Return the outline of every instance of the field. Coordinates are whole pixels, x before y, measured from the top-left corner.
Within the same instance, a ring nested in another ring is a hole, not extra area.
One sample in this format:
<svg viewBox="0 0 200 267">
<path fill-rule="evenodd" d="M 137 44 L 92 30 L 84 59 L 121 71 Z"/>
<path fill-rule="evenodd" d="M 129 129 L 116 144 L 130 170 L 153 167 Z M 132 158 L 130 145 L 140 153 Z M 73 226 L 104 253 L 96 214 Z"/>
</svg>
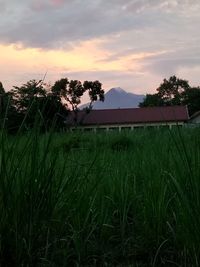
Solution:
<svg viewBox="0 0 200 267">
<path fill-rule="evenodd" d="M 200 140 L 200 129 L 152 130 L 136 130 L 132 132 L 117 133 L 113 132 L 96 134 L 88 133 L 54 133 L 42 134 L 35 130 L 23 135 L 9 136 L 1 132 L 0 140 L 0 266 L 131 266 L 135 267 L 166 266 L 196 267 L 200 266 Z"/>
</svg>

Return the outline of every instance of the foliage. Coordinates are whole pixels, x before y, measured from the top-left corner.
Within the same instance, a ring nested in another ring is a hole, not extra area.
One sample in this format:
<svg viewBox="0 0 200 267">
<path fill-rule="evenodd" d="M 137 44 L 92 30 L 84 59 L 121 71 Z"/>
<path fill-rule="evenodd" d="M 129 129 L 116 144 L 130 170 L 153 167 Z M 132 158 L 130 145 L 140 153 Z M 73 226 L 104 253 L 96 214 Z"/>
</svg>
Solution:
<svg viewBox="0 0 200 267">
<path fill-rule="evenodd" d="M 170 80 L 164 79 L 162 84 L 161 84 L 157 90 L 158 91 L 158 95 L 164 102 L 164 104 L 169 105 L 179 105 L 182 103 L 183 99 L 183 93 L 190 88 L 188 81 L 180 79 L 175 76 L 173 76 L 168 79 Z"/>
<path fill-rule="evenodd" d="M 147 94 L 143 101 L 143 103 L 142 101 L 139 105 L 140 107 L 159 106 L 163 106 L 164 104 L 163 98 L 162 100 L 158 94 Z"/>
<path fill-rule="evenodd" d="M 52 91 L 53 93 L 61 98 L 63 98 L 69 109 L 69 104 L 73 111 L 76 110 L 81 101 L 81 96 L 83 96 L 84 90 L 80 81 L 76 80 L 67 81 L 69 80 L 67 78 L 63 78 L 63 79 L 56 81 L 52 88 Z"/>
<path fill-rule="evenodd" d="M 2 120 L 3 118 L 2 114 L 3 115 L 5 114 L 6 106 L 7 106 L 6 104 L 7 100 L 5 96 L 5 89 L 4 89 L 2 84 L 0 81 L 0 117 L 1 115 L 0 119 Z"/>
<path fill-rule="evenodd" d="M 199 179 L 200 171 L 199 166 L 200 148 L 199 129 L 179 129 L 172 131 L 156 131 L 139 130 L 124 134 L 114 133 L 106 135 L 85 133 L 80 135 L 51 133 L 42 135 L 36 129 L 20 136 L 10 136 L 2 132 L 0 134 L 0 207 L 1 214 L 0 221 L 0 266 L 136 266 L 140 267 L 161 266 L 176 266 L 199 267 L 200 252 L 199 248 L 200 238 L 200 220 L 199 216 L 200 202 L 200 183 Z M 114 140 L 122 140 L 125 136 L 135 147 L 130 146 L 121 153 L 113 153 L 111 146 Z M 70 143 L 73 138 L 77 148 L 66 150 L 64 154 L 62 149 L 54 150 L 66 143 Z M 86 141 L 91 146 L 92 150 L 80 149 Z"/>
<path fill-rule="evenodd" d="M 56 81 L 52 88 L 52 90 L 53 94 L 61 98 L 66 103 L 67 107 L 73 111 L 74 119 L 74 123 L 77 124 L 78 122 L 78 110 L 79 112 L 78 106 L 81 102 L 81 97 L 87 92 L 90 99 L 90 101 L 89 105 L 85 108 L 86 112 L 81 114 L 84 114 L 83 118 L 81 118 L 81 122 L 83 120 L 85 115 L 92 109 L 92 106 L 93 102 L 98 101 L 96 100 L 104 101 L 104 91 L 102 88 L 102 84 L 98 81 L 84 81 L 83 85 L 80 81 L 76 80 L 72 80 L 70 81 L 66 78 Z"/>
<path fill-rule="evenodd" d="M 31 80 L 24 84 L 20 87 L 16 86 L 13 87 L 15 88 L 11 90 L 12 96 L 13 94 L 14 103 L 18 111 L 22 112 L 26 112 L 29 108 L 33 102 L 37 102 L 38 99 L 46 96 L 46 92 L 44 88 L 43 87 L 42 81 Z"/>
<path fill-rule="evenodd" d="M 0 83 L 0 128 L 4 128 L 9 129 L 9 132 L 15 132 L 17 128 L 21 125 L 22 120 L 22 116 L 18 113 L 14 105 L 13 100 L 12 93 L 10 92 L 6 92 L 1 82 Z"/>
<path fill-rule="evenodd" d="M 188 106 L 188 110 L 190 115 L 191 115 L 200 110 L 200 87 L 195 87 L 197 88 L 190 88 L 186 90 L 183 94 L 183 99 L 182 103 Z"/>
<path fill-rule="evenodd" d="M 0 81 L 0 94 L 4 94 L 5 92 L 5 88 L 4 90 L 3 85 Z"/>
<path fill-rule="evenodd" d="M 0 83 L 0 106 L 1 126 L 2 126 L 11 132 L 17 132 L 18 129 L 22 124 L 24 129 L 32 129 L 39 118 L 41 122 L 40 128 L 44 131 L 50 129 L 53 123 L 55 128 L 62 128 L 67 126 L 64 123 L 69 112 L 69 108 L 73 109 L 75 116 L 75 120 L 77 120 L 78 112 L 78 106 L 81 102 L 82 95 L 87 91 L 91 101 L 89 106 L 84 115 L 92 108 L 92 103 L 98 99 L 102 101 L 104 100 L 104 92 L 99 81 L 86 81 L 82 84 L 80 81 L 74 80 L 69 81 L 67 79 L 61 79 L 55 82 L 53 86 L 48 88 L 46 84 L 42 81 L 31 80 L 21 86 L 14 86 L 13 89 L 6 93 L 3 87 L 2 83 Z"/>
<path fill-rule="evenodd" d="M 46 130 L 44 129 L 49 129 L 52 125 L 54 120 L 57 127 L 63 126 L 63 118 L 58 117 L 57 114 L 62 114 L 62 117 L 68 113 L 64 107 L 59 98 L 55 97 L 52 93 L 47 91 L 42 81 L 31 80 L 24 84 L 20 87 L 14 86 L 14 90 L 13 88 L 10 92 L 12 96 L 13 102 L 13 106 L 17 109 L 17 113 L 21 115 L 22 120 L 24 120 L 24 128 L 28 129 L 32 128 L 36 120 L 40 117 L 41 125 L 41 129 Z"/>
<path fill-rule="evenodd" d="M 181 79 L 180 79 L 175 76 L 171 76 L 168 80 L 164 79 L 162 84 L 157 88 L 157 93 L 155 94 L 147 94 L 146 97 L 143 102 L 141 102 L 139 106 L 141 107 L 154 106 L 176 105 L 186 105 L 188 106 L 189 114 L 191 115 L 197 111 L 199 111 L 200 103 L 200 88 L 198 87 L 194 88 L 189 85 L 188 81 Z"/>
</svg>

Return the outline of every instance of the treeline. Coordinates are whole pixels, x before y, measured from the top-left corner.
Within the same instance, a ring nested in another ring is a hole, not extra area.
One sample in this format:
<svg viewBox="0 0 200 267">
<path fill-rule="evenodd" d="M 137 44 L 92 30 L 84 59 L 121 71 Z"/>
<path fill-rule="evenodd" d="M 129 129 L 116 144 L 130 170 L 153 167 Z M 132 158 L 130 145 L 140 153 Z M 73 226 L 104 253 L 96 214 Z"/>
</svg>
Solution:
<svg viewBox="0 0 200 267">
<path fill-rule="evenodd" d="M 153 94 L 147 94 L 144 100 L 144 101 L 139 104 L 140 107 L 157 106 L 164 106 L 183 105 L 187 105 L 188 107 L 189 115 L 191 115 L 200 110 L 200 87 L 192 87 L 190 86 L 188 81 L 181 79 L 180 79 L 175 76 L 171 76 L 168 80 L 164 79 L 163 81 L 157 89 L 157 93 Z"/>
<path fill-rule="evenodd" d="M 15 133 L 19 130 L 28 130 L 34 127 L 39 121 L 39 126 L 41 130 L 47 130 L 53 125 L 54 129 L 60 129 L 67 126 L 64 123 L 70 110 L 73 110 L 75 115 L 74 120 L 75 122 L 77 119 L 79 108 L 83 95 L 88 94 L 90 102 L 86 108 L 87 114 L 92 108 L 93 102 L 98 101 L 96 100 L 104 101 L 104 91 L 102 88 L 102 84 L 98 81 L 86 81 L 82 82 L 78 80 L 69 80 L 66 78 L 62 78 L 54 83 L 53 86 L 46 84 L 42 81 L 31 80 L 21 86 L 14 86 L 10 91 L 6 92 L 1 81 L 0 84 L 0 128 L 4 128 L 11 133 Z M 188 81 L 180 79 L 175 76 L 172 76 L 168 79 L 164 79 L 163 81 L 157 89 L 155 94 L 147 94 L 143 102 L 139 103 L 139 107 L 158 106 L 188 105 L 189 116 L 200 110 L 200 87 L 191 87 Z"/>
<path fill-rule="evenodd" d="M 5 129 L 11 133 L 15 133 L 19 130 L 27 130 L 33 128 L 35 124 L 39 125 L 40 129 L 47 130 L 53 125 L 54 128 L 59 129 L 64 127 L 64 121 L 70 109 L 77 113 L 79 105 L 84 94 L 88 94 L 90 101 L 87 110 L 91 110 L 93 102 L 98 100 L 103 101 L 104 99 L 104 91 L 102 88 L 102 84 L 98 81 L 86 81 L 82 82 L 77 80 L 68 80 L 66 77 L 55 82 L 53 86 L 48 85 L 41 81 L 31 80 L 19 87 L 15 86 L 10 91 L 6 92 L 1 81 L 0 84 L 0 127 Z"/>
</svg>

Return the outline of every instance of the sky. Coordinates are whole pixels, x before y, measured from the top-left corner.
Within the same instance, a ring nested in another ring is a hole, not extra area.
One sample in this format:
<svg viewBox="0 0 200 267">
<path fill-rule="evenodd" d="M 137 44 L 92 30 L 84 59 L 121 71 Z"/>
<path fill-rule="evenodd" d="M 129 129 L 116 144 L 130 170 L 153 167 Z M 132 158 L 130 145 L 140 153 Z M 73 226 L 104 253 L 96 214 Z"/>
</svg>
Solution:
<svg viewBox="0 0 200 267">
<path fill-rule="evenodd" d="M 0 0 L 0 79 L 7 91 L 15 85 L 20 85 L 32 79 L 41 80 L 46 73 L 45 81 L 52 84 L 57 80 L 61 78 L 77 79 L 82 81 L 87 80 L 100 80 L 106 92 L 113 87 L 120 87 L 129 92 L 139 94 L 154 93 L 157 87 L 162 83 L 163 79 L 175 75 L 180 78 L 188 80 L 192 86 L 200 86 L 200 37 L 199 33 L 200 17 L 200 0 L 194 0 L 19 0 Z"/>
</svg>

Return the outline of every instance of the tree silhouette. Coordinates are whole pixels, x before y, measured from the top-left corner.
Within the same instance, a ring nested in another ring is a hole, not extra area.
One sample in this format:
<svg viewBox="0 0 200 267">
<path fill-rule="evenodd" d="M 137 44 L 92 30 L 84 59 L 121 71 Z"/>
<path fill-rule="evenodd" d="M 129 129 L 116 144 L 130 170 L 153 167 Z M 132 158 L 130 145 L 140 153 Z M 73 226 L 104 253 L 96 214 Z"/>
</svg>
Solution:
<svg viewBox="0 0 200 267">
<path fill-rule="evenodd" d="M 66 104 L 67 108 L 73 111 L 73 118 L 75 125 L 82 122 L 85 116 L 92 108 L 93 101 L 94 102 L 98 100 L 103 101 L 104 101 L 104 91 L 102 88 L 102 84 L 98 81 L 84 81 L 83 85 L 80 80 L 73 80 L 69 81 L 67 78 L 63 78 L 55 82 L 55 83 L 52 88 L 52 93 L 60 98 Z M 82 111 L 82 117 L 78 120 L 79 108 L 82 98 L 85 93 L 88 94 L 89 98 L 90 98 L 90 102 L 86 108 L 84 114 Z"/>
<path fill-rule="evenodd" d="M 14 105 L 16 109 L 18 114 L 22 115 L 22 118 L 26 118 L 24 125 L 27 129 L 32 128 L 35 123 L 40 123 L 40 127 L 43 129 L 47 129 L 51 126 L 53 121 L 56 120 L 56 127 L 59 125 L 65 126 L 62 122 L 65 120 L 62 117 L 66 116 L 67 112 L 66 108 L 64 106 L 58 97 L 54 95 L 51 91 L 49 93 L 46 89 L 42 81 L 31 80 L 21 86 L 14 86 L 14 90 L 13 88 L 10 92 L 12 96 Z"/>
<path fill-rule="evenodd" d="M 191 115 L 195 112 L 200 110 L 200 87 L 192 87 L 190 86 L 188 81 L 181 79 L 180 79 L 175 76 L 171 76 L 168 80 L 164 79 L 163 81 L 157 89 L 157 93 L 155 94 L 147 94 L 144 100 L 138 105 L 141 107 L 153 106 L 186 105 L 188 106 L 189 115 Z"/>
<path fill-rule="evenodd" d="M 157 88 L 158 96 L 159 98 L 163 100 L 165 105 L 178 105 L 182 104 L 183 98 L 183 93 L 190 88 L 188 81 L 180 79 L 175 76 L 171 76 L 168 80 L 166 79 L 164 79 L 162 84 Z"/>
</svg>

